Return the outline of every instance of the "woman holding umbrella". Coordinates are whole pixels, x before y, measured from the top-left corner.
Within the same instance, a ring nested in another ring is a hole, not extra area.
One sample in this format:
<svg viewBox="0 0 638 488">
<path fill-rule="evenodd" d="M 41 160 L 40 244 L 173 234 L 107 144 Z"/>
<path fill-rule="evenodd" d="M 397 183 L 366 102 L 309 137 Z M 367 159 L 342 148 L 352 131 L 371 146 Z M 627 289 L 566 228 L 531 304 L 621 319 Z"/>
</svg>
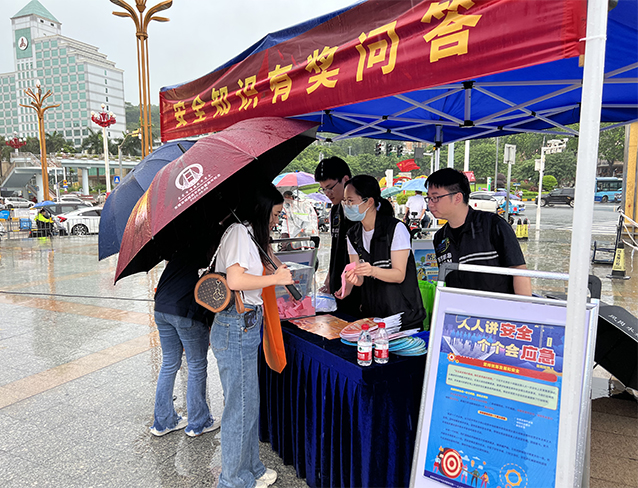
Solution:
<svg viewBox="0 0 638 488">
<path fill-rule="evenodd" d="M 345 182 L 344 197 L 344 217 L 356 223 L 347 231 L 347 240 L 349 259 L 353 268 L 345 271 L 345 286 L 334 295 L 341 299 L 349 295 L 354 285 L 361 287 L 362 313 L 368 317 L 385 317 L 402 312 L 402 329 L 420 328 L 426 316 L 418 285 L 415 262 L 411 249 L 410 236 L 406 227 L 397 219 L 393 217 L 392 207 L 388 201 L 381 197 L 379 185 L 373 177 L 366 175 L 358 175 Z"/>
<path fill-rule="evenodd" d="M 277 224 L 283 205 L 283 198 L 274 185 L 270 185 L 241 206 L 237 213 L 240 219 L 245 219 L 243 224 L 234 223 L 229 226 L 220 244 L 215 264 L 215 272 L 226 272 L 229 289 L 241 291 L 247 312 L 239 314 L 234 306 L 216 314 L 210 336 L 211 347 L 216 357 L 224 394 L 225 405 L 222 420 L 221 444 L 222 448 L 222 469 L 218 486 L 226 488 L 263 488 L 275 482 L 278 473 L 265 467 L 259 458 L 258 432 L 259 396 L 258 373 L 258 347 L 261 341 L 260 333 L 263 315 L 262 306 L 262 288 L 274 285 L 286 285 L 294 283 L 290 272 L 283 264 L 273 273 L 265 258 L 251 239 L 249 233 L 253 234 L 256 241 L 279 266 L 269 244 L 270 229 Z"/>
</svg>

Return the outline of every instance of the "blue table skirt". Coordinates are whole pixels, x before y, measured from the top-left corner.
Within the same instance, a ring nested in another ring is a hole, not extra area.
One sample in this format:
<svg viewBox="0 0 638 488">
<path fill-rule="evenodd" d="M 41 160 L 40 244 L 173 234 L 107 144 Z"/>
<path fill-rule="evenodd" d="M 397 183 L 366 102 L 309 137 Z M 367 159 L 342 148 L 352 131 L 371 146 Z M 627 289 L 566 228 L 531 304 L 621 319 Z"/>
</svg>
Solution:
<svg viewBox="0 0 638 488">
<path fill-rule="evenodd" d="M 310 487 L 391 487 L 408 486 L 418 419 L 426 357 L 401 357 L 391 354 L 389 363 L 362 368 L 356 364 L 356 348 L 342 344 L 339 340 L 328 340 L 299 329 L 287 323 L 282 323 L 288 364 L 280 375 L 267 367 L 262 351 L 259 362 L 260 392 L 260 440 L 270 443 L 286 464 L 294 465 L 298 477 L 305 478 Z"/>
</svg>

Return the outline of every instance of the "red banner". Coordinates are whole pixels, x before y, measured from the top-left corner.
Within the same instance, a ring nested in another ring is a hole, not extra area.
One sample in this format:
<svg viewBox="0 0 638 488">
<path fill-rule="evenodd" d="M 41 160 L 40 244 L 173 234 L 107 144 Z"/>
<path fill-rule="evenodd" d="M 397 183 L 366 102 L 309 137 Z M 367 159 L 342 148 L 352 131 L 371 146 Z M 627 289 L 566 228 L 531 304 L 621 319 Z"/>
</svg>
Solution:
<svg viewBox="0 0 638 488">
<path fill-rule="evenodd" d="M 235 64 L 174 88 L 160 92 L 161 134 L 163 141 L 221 130 L 242 119 L 267 116 L 295 116 L 454 82 L 467 80 L 581 54 L 579 39 L 584 38 L 586 1 L 577 0 L 534 1 L 530 0 L 460 0 L 408 2 L 401 0 L 369 0 L 297 36 L 250 56 Z"/>
</svg>

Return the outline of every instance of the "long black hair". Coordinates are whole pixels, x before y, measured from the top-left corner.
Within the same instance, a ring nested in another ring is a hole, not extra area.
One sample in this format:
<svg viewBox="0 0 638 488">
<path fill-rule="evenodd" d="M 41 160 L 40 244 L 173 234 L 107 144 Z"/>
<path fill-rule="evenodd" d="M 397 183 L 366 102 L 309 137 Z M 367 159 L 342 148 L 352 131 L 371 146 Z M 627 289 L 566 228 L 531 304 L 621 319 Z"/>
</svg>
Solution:
<svg viewBox="0 0 638 488">
<path fill-rule="evenodd" d="M 269 185 L 261 188 L 251 195 L 245 195 L 246 199 L 242 202 L 237 210 L 237 215 L 243 221 L 248 221 L 251 225 L 255 239 L 262 249 L 267 252 L 270 244 L 270 221 L 273 207 L 284 202 L 283 196 L 271 182 Z M 260 251 L 261 260 L 264 265 L 268 264 L 264 255 Z M 233 218 L 230 222 L 234 222 Z"/>
<path fill-rule="evenodd" d="M 389 201 L 381 196 L 380 186 L 374 177 L 367 175 L 357 175 L 345 182 L 344 187 L 352 186 L 357 194 L 364 199 L 371 198 L 374 200 L 379 215 L 394 216 L 394 212 L 392 206 Z"/>
</svg>

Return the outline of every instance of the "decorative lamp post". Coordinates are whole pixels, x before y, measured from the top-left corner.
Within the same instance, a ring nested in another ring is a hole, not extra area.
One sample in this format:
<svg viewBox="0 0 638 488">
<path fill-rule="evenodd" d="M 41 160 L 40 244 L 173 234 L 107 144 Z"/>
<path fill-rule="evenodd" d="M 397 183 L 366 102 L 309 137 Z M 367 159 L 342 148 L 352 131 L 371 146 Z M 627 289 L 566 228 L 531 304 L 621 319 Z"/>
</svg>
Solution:
<svg viewBox="0 0 638 488">
<path fill-rule="evenodd" d="M 121 150 L 127 138 L 131 136 L 133 137 L 137 137 L 141 139 L 141 133 L 139 128 L 131 132 L 127 131 L 126 132 L 121 142 L 118 147 L 118 152 L 119 172 L 120 182 L 123 177 L 122 160 L 122 154 Z"/>
<path fill-rule="evenodd" d="M 147 29 L 150 21 L 167 22 L 169 18 L 157 16 L 154 14 L 172 7 L 172 0 L 163 1 L 152 7 L 144 14 L 146 7 L 146 0 L 135 0 L 137 11 L 131 6 L 123 0 L 109 0 L 114 4 L 124 9 L 127 12 L 113 12 L 114 15 L 122 17 L 129 17 L 134 21 L 136 29 L 137 45 L 138 71 L 138 79 L 140 102 L 140 121 L 142 137 L 142 159 L 152 152 L 151 114 L 150 113 L 150 75 L 148 63 L 148 36 Z"/>
<path fill-rule="evenodd" d="M 44 127 L 44 113 L 46 110 L 60 106 L 60 103 L 43 107 L 43 102 L 49 97 L 53 95 L 50 89 L 43 96 L 40 81 L 36 79 L 36 93 L 30 87 L 23 91 L 33 100 L 28 105 L 20 104 L 20 106 L 35 109 L 38 118 L 39 140 L 41 155 L 41 166 L 43 185 L 43 193 L 45 201 L 50 198 L 49 190 L 48 167 L 46 157 L 46 143 Z"/>
<path fill-rule="evenodd" d="M 17 132 L 14 132 L 14 137 L 6 141 L 5 144 L 15 149 L 16 154 L 18 153 L 18 149 L 23 146 L 26 145 L 26 140 L 23 138 L 18 138 L 18 136 Z"/>
<path fill-rule="evenodd" d="M 116 123 L 115 117 L 113 113 L 104 111 L 105 107 L 105 104 L 101 104 L 102 110 L 100 113 L 91 112 L 91 118 L 93 122 L 102 127 L 104 150 L 105 169 L 106 177 L 106 192 L 111 193 L 109 158 L 108 147 L 107 128 Z"/>
<path fill-rule="evenodd" d="M 566 147 L 568 139 L 566 138 L 561 140 L 554 139 L 547 142 L 547 146 L 542 147 L 541 152 L 541 159 L 536 161 L 535 170 L 539 172 L 539 179 L 538 192 L 535 231 L 537 232 L 537 238 L 540 230 L 541 214 L 542 181 L 544 176 L 545 156 L 546 154 L 557 153 L 561 153 Z"/>
</svg>

